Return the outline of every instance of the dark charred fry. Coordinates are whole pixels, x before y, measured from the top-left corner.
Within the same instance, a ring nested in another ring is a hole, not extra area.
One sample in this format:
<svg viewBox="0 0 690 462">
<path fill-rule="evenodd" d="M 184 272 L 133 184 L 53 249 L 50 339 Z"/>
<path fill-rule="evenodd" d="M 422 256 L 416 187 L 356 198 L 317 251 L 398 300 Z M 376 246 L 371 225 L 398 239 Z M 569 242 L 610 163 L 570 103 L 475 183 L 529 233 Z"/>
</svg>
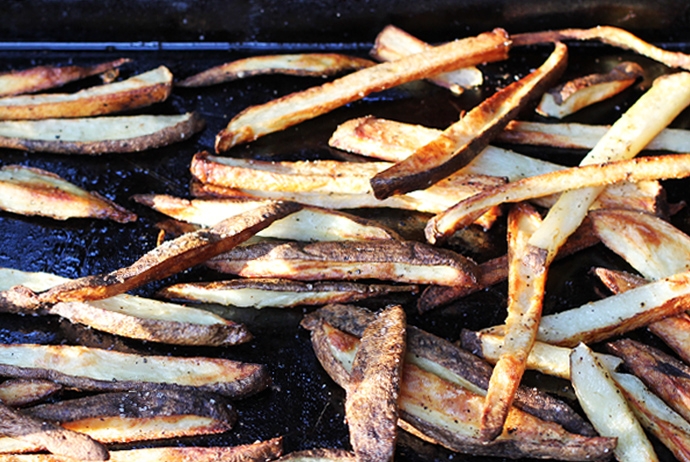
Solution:
<svg viewBox="0 0 690 462">
<path fill-rule="evenodd" d="M 446 129 L 440 137 L 417 150 L 414 154 L 390 168 L 374 176 L 370 181 L 376 198 L 383 199 L 395 194 L 401 194 L 418 189 L 424 189 L 455 172 L 467 164 L 488 145 L 495 136 L 531 101 L 540 96 L 542 91 L 552 85 L 564 70 L 567 60 L 567 48 L 561 44 L 557 44 L 556 49 L 549 59 L 537 71 L 501 90 L 475 107 L 457 122 Z"/>
<path fill-rule="evenodd" d="M 250 57 L 219 65 L 187 78 L 175 85 L 182 87 L 200 87 L 214 85 L 238 79 L 267 74 L 281 74 L 303 76 L 325 77 L 341 73 L 362 69 L 374 65 L 372 61 L 357 57 L 333 53 L 306 53 L 302 54 L 288 54 Z"/>
<path fill-rule="evenodd" d="M 17 95 L 27 93 L 31 93 L 52 88 L 58 87 L 70 82 L 106 72 L 120 67 L 131 60 L 128 59 L 120 59 L 90 66 L 41 66 L 19 71 L 13 71 L 0 75 L 0 97 Z"/>
<path fill-rule="evenodd" d="M 62 389 L 61 385 L 49 380 L 12 379 L 8 379 L 0 383 L 0 402 L 11 407 L 20 407 L 39 402 L 49 397 Z"/>
<path fill-rule="evenodd" d="M 439 249 L 414 241 L 375 240 L 371 241 L 344 241 L 305 243 L 297 242 L 260 242 L 252 245 L 240 246 L 207 261 L 206 265 L 217 271 L 247 277 L 283 278 L 307 281 L 332 279 L 338 280 L 379 279 L 414 284 L 462 285 L 475 283 L 475 263 L 457 253 L 444 249 Z"/>
</svg>

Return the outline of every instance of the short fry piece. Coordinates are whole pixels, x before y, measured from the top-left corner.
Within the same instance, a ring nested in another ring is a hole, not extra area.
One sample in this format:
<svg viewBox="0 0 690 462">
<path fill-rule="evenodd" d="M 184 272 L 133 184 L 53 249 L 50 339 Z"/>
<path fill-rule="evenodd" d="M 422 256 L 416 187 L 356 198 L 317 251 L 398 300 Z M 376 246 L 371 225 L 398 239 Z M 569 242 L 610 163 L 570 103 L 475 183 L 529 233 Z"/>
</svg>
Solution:
<svg viewBox="0 0 690 462">
<path fill-rule="evenodd" d="M 419 189 L 423 189 L 447 177 L 467 164 L 481 152 L 504 127 L 508 122 L 516 117 L 520 110 L 540 95 L 542 90 L 553 84 L 564 69 L 567 61 L 567 48 L 562 44 L 556 44 L 556 49 L 541 67 L 522 79 L 500 90 L 471 110 L 457 122 L 450 126 L 436 139 L 415 151 L 411 156 L 371 178 L 371 185 L 376 198 L 383 199 L 395 194 L 401 194 Z"/>
<path fill-rule="evenodd" d="M 432 76 L 448 70 L 506 58 L 510 42 L 505 31 L 499 29 L 478 36 L 456 41 L 391 62 L 383 63 L 352 73 L 326 84 L 288 95 L 268 103 L 248 108 L 233 118 L 228 125 L 216 137 L 216 152 L 226 151 L 235 145 L 254 140 L 261 136 L 286 128 L 362 98 L 368 94 L 408 82 Z"/>
<path fill-rule="evenodd" d="M 613 450 L 617 460 L 621 462 L 652 461 L 659 461 L 652 446 L 640 425 L 621 394 L 607 369 L 601 364 L 591 350 L 585 344 L 580 344 L 571 352 L 571 380 L 580 404 L 592 423 L 601 435 L 610 437 L 617 438 L 617 444 Z"/>
<path fill-rule="evenodd" d="M 61 220 L 72 218 L 89 218 L 110 219 L 122 223 L 126 223 L 136 220 L 136 215 L 95 192 L 88 192 L 52 173 L 40 169 L 15 165 L 8 165 L 0 168 L 0 209 L 14 213 L 25 215 L 39 215 Z"/>
<path fill-rule="evenodd" d="M 38 152 L 96 155 L 107 153 L 116 153 L 137 152 L 164 146 L 187 139 L 204 127 L 204 120 L 196 112 L 179 115 L 147 115 L 36 120 L 28 121 L 0 121 L 0 147 Z"/>
<path fill-rule="evenodd" d="M 214 85 L 238 79 L 267 74 L 281 74 L 303 76 L 325 77 L 349 71 L 357 70 L 372 66 L 373 62 L 369 60 L 357 57 L 334 53 L 304 53 L 300 54 L 285 54 L 262 56 L 257 56 L 241 59 L 216 66 L 189 77 L 177 83 L 176 86 L 185 87 L 200 87 Z"/>
<path fill-rule="evenodd" d="M 117 68 L 130 61 L 129 59 L 119 59 L 90 66 L 40 66 L 27 69 L 0 74 L 0 97 L 17 95 L 27 93 L 31 93 L 51 88 L 55 88 L 76 80 L 103 73 Z"/>
<path fill-rule="evenodd" d="M 8 120 L 87 117 L 108 114 L 148 106 L 165 100 L 169 96 L 172 86 L 172 75 L 166 67 L 162 66 L 155 69 L 135 76 L 123 81 L 90 88 L 71 94 L 42 94 L 18 96 L 0 98 L 0 119 Z"/>
</svg>

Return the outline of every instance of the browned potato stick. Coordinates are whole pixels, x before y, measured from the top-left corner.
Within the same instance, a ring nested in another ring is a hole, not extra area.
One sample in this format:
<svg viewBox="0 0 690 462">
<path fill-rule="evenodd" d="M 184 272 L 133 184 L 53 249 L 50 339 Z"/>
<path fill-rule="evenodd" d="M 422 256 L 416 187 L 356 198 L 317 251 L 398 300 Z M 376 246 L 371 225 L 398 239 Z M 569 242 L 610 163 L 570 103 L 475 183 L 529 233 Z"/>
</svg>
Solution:
<svg viewBox="0 0 690 462">
<path fill-rule="evenodd" d="M 514 46 L 521 46 L 565 40 L 598 40 L 612 46 L 630 50 L 671 67 L 676 67 L 690 70 L 690 55 L 680 52 L 674 52 L 662 49 L 647 43 L 628 31 L 613 26 L 599 26 L 589 29 L 566 29 L 510 35 Z"/>
<path fill-rule="evenodd" d="M 192 112 L 180 115 L 145 115 L 79 118 L 71 119 L 56 119 L 9 121 L 0 121 L 0 147 L 37 152 L 96 155 L 107 153 L 116 153 L 137 152 L 156 148 L 183 141 L 203 129 L 205 121 L 197 114 Z"/>
<path fill-rule="evenodd" d="M 184 447 L 157 447 L 123 450 L 114 450 L 110 451 L 108 460 L 112 462 L 155 462 L 159 461 L 176 462 L 215 462 L 219 461 L 232 462 L 264 462 L 277 459 L 283 452 L 281 437 L 261 442 L 251 444 L 238 446 Z M 0 462 L 73 462 L 75 459 L 45 454 L 24 454 L 0 455 Z"/>
<path fill-rule="evenodd" d="M 690 424 L 652 392 L 634 375 L 614 372 L 612 376 L 641 425 L 649 432 L 658 438 L 675 456 L 678 460 L 686 462 L 690 460 Z"/>
<path fill-rule="evenodd" d="M 511 412 L 507 424 L 510 431 L 506 431 L 494 441 L 486 443 L 478 438 L 481 414 L 484 398 L 452 382 L 407 362 L 403 369 L 403 377 L 398 405 L 401 419 L 431 440 L 454 451 L 479 456 L 549 458 L 565 460 L 607 460 L 615 443 L 613 439 L 576 435 L 565 431 L 560 425 L 542 420 L 514 408 Z M 343 378 L 333 377 L 338 383 L 347 382 L 349 375 L 347 368 L 356 353 L 358 339 L 331 327 L 324 322 L 319 322 L 312 332 L 312 342 L 318 358 L 330 357 L 321 363 L 329 374 L 333 374 L 333 366 L 347 376 Z M 322 331 L 329 328 L 328 334 Z"/>
<path fill-rule="evenodd" d="M 126 353 L 78 346 L 56 345 L 9 344 L 0 346 L 0 375 L 9 377 L 49 379 L 66 386 L 89 391 L 136 391 L 140 392 L 164 390 L 198 390 L 217 393 L 234 398 L 247 396 L 263 390 L 271 382 L 265 367 L 257 364 L 245 363 L 217 358 L 156 356 Z"/>
<path fill-rule="evenodd" d="M 574 113 L 583 108 L 612 97 L 626 89 L 645 73 L 642 67 L 635 62 L 624 62 L 611 69 L 608 73 L 592 74 L 565 82 L 551 89 L 544 94 L 536 110 L 541 115 L 549 117 L 562 118 Z"/>
<path fill-rule="evenodd" d="M 325 77 L 337 74 L 361 69 L 372 66 L 374 62 L 362 58 L 335 53 L 303 53 L 299 54 L 285 54 L 250 57 L 219 65 L 189 77 L 177 83 L 176 86 L 185 87 L 200 87 L 214 85 L 238 79 L 267 74 L 282 74 L 304 76 Z"/>
<path fill-rule="evenodd" d="M 547 146 L 558 148 L 581 149 L 592 149 L 610 128 L 610 126 L 600 125 L 591 125 L 576 123 L 548 123 L 521 121 L 511 121 L 502 133 L 498 135 L 497 141 L 512 144 L 525 144 Z M 677 152 L 690 152 L 690 131 L 685 129 L 665 128 L 654 138 L 650 142 L 644 149 Z"/>
<path fill-rule="evenodd" d="M 38 94 L 0 98 L 0 120 L 32 119 L 65 118 L 85 117 L 109 114 L 148 106 L 165 100 L 170 94 L 172 86 L 172 75 L 168 69 L 162 66 L 156 69 L 134 76 L 126 80 L 89 88 L 72 94 Z"/>
<path fill-rule="evenodd" d="M 382 63 L 352 73 L 323 85 L 287 95 L 265 104 L 249 107 L 233 118 L 225 128 L 216 137 L 216 152 L 223 152 L 238 144 L 252 141 L 266 134 L 278 131 L 325 113 L 349 103 L 360 99 L 373 92 L 381 91 L 404 83 L 429 77 L 450 70 L 486 62 L 506 59 L 510 43 L 509 37 L 503 29 L 496 30 L 453 42 L 391 62 Z"/>
<path fill-rule="evenodd" d="M 565 169 L 552 173 L 527 178 L 504 185 L 474 196 L 462 201 L 446 211 L 433 217 L 429 222 L 426 229 L 427 240 L 432 244 L 445 239 L 456 230 L 467 226 L 485 211 L 500 204 L 519 202 L 564 191 L 608 185 L 623 181 L 634 182 L 663 179 L 684 178 L 690 174 L 690 155 L 682 154 L 663 156 L 645 157 L 599 164 L 593 164 Z"/>
<path fill-rule="evenodd" d="M 355 462 L 359 460 L 353 452 L 342 449 L 318 448 L 290 453 L 278 459 L 279 462 Z"/>
<path fill-rule="evenodd" d="M 46 305 L 62 302 L 95 300 L 115 296 L 155 280 L 159 280 L 201 263 L 216 255 L 226 251 L 251 237 L 274 221 L 284 217 L 300 209 L 299 204 L 276 202 L 247 211 L 244 213 L 223 221 L 212 227 L 187 234 L 162 244 L 142 257 L 130 266 L 102 275 L 89 276 L 61 284 L 35 296 L 33 302 Z M 32 300 L 26 300 L 29 305 Z"/>
<path fill-rule="evenodd" d="M 511 120 L 531 101 L 539 96 L 543 90 L 553 84 L 565 68 L 567 60 L 567 48 L 561 44 L 556 44 L 555 50 L 542 66 L 525 77 L 500 90 L 476 106 L 455 123 L 446 129 L 438 138 L 417 150 L 409 157 L 371 178 L 371 185 L 376 197 L 382 199 L 393 195 L 426 188 L 442 179 L 447 177 L 467 164 L 480 153 L 505 126 Z"/>
<path fill-rule="evenodd" d="M 50 217 L 59 220 L 65 220 L 71 218 L 88 218 L 109 219 L 122 223 L 130 222 L 137 219 L 136 215 L 95 192 L 88 192 L 54 174 L 41 169 L 16 165 L 5 165 L 0 170 L 0 209 L 10 212 L 25 215 L 38 215 Z"/>
<path fill-rule="evenodd" d="M 386 239 L 401 239 L 397 234 L 372 220 L 368 220 L 343 212 L 320 208 L 305 206 L 303 209 L 275 222 L 265 229 L 257 233 L 257 236 L 308 241 Z M 179 220 L 204 226 L 212 226 L 222 220 L 268 202 L 241 198 L 229 199 L 194 199 L 190 200 L 167 195 L 152 194 L 148 195 L 137 195 L 132 198 L 136 201 L 148 206 L 159 212 Z"/>
<path fill-rule="evenodd" d="M 541 249 L 530 246 L 527 242 L 532 233 L 541 223 L 541 218 L 536 210 L 526 204 L 518 204 L 511 211 L 508 218 L 508 308 L 502 352 L 495 365 L 488 387 L 482 417 L 481 437 L 488 441 L 495 439 L 502 433 L 506 419 L 525 370 L 528 357 L 534 344 L 541 316 L 543 298 L 545 290 L 547 269 L 545 252 Z"/>
<path fill-rule="evenodd" d="M 0 434 L 26 442 L 36 444 L 54 454 L 81 460 L 108 460 L 109 456 L 108 451 L 104 446 L 87 436 L 61 427 L 57 425 L 27 416 L 0 403 Z"/>
<path fill-rule="evenodd" d="M 378 313 L 364 331 L 352 366 L 350 387 L 346 390 L 345 413 L 349 429 L 350 442 L 359 461 L 393 461 L 396 444 L 398 412 L 397 408 L 406 342 L 406 317 L 403 308 L 397 305 L 389 307 Z"/>
<path fill-rule="evenodd" d="M 26 93 L 31 93 L 52 88 L 58 87 L 70 82 L 106 72 L 117 68 L 130 61 L 129 59 L 118 59 L 112 61 L 89 66 L 40 66 L 22 70 L 11 71 L 0 75 L 0 97 L 16 95 Z"/>
<path fill-rule="evenodd" d="M 305 281 L 324 280 L 347 280 L 370 279 L 386 280 L 412 284 L 436 284 L 441 285 L 474 284 L 476 263 L 450 250 L 436 248 L 414 241 L 373 240 L 369 241 L 341 241 L 308 243 L 296 242 L 260 242 L 252 245 L 240 246 L 207 261 L 206 265 L 217 271 L 245 277 L 263 277 L 292 279 Z"/>
<path fill-rule="evenodd" d="M 687 420 L 690 419 L 690 367 L 681 361 L 655 348 L 630 339 L 623 339 L 605 344 L 607 350 L 623 359 L 626 367 L 639 378 L 657 395 Z"/>
<path fill-rule="evenodd" d="M 356 283 L 344 281 L 320 281 L 305 283 L 298 281 L 283 279 L 257 278 L 248 279 L 241 278 L 225 281 L 174 284 L 159 291 L 157 295 L 164 298 L 187 302 L 215 303 L 225 305 L 256 308 L 275 307 L 288 308 L 303 305 L 319 306 L 331 303 L 347 303 L 384 295 L 399 293 L 415 293 L 419 288 L 415 285 L 392 285 Z"/>
<path fill-rule="evenodd" d="M 61 385 L 49 380 L 29 379 L 9 379 L 0 383 L 0 402 L 11 407 L 21 407 L 39 402 L 53 395 L 62 389 Z"/>
<path fill-rule="evenodd" d="M 392 25 L 388 25 L 376 36 L 374 46 L 370 52 L 371 56 L 380 61 L 393 61 L 408 55 L 421 52 L 432 47 L 406 32 Z M 466 89 L 481 85 L 483 81 L 483 74 L 477 67 L 473 66 L 442 73 L 427 80 L 439 86 L 447 88 L 456 94 L 460 94 Z"/>
</svg>

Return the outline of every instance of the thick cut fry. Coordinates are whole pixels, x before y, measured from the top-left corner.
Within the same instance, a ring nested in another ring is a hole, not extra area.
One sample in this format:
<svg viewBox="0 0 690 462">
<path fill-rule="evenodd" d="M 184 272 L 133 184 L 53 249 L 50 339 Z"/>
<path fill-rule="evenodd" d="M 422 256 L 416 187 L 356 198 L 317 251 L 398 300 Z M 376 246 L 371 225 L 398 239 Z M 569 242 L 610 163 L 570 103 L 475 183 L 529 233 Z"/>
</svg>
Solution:
<svg viewBox="0 0 690 462">
<path fill-rule="evenodd" d="M 547 123 L 520 121 L 511 121 L 503 132 L 497 137 L 497 141 L 512 144 L 525 144 L 547 146 L 557 148 L 580 149 L 592 149 L 606 133 L 611 126 L 599 125 L 588 125 L 577 123 Z M 690 130 L 673 128 L 665 128 L 643 149 L 676 152 L 690 152 Z"/>
<path fill-rule="evenodd" d="M 499 91 L 479 104 L 458 121 L 449 127 L 435 140 L 420 148 L 409 157 L 371 178 L 371 185 L 376 197 L 382 200 L 390 196 L 428 187 L 442 179 L 447 177 L 467 164 L 481 152 L 504 127 L 511 120 L 531 101 L 539 96 L 543 90 L 552 85 L 564 70 L 567 60 L 567 47 L 558 43 L 555 50 L 542 66 L 527 76 Z"/>
<path fill-rule="evenodd" d="M 19 71 L 13 71 L 6 73 L 0 75 L 0 97 L 17 95 L 27 93 L 31 93 L 52 88 L 58 87 L 70 82 L 106 72 L 120 67 L 131 60 L 128 59 L 119 59 L 90 66 L 40 66 Z"/>
<path fill-rule="evenodd" d="M 192 283 L 182 283 L 167 287 L 156 294 L 164 298 L 188 302 L 215 303 L 225 305 L 256 308 L 275 307 L 285 308 L 306 305 L 323 305 L 331 303 L 349 303 L 368 298 L 399 293 L 414 293 L 418 291 L 418 287 L 414 285 L 395 285 L 369 284 L 346 282 L 315 282 L 305 283 L 293 280 L 256 278 L 248 279 L 241 278 L 227 281 Z"/>
<path fill-rule="evenodd" d="M 0 169 L 0 209 L 14 213 L 25 215 L 39 215 L 61 220 L 72 218 L 87 218 L 110 219 L 118 222 L 125 223 L 136 220 L 136 215 L 95 192 L 88 192 L 52 173 L 40 169 L 15 165 L 6 165 Z"/>
<path fill-rule="evenodd" d="M 309 241 L 392 239 L 401 239 L 397 234 L 372 220 L 368 220 L 342 212 L 306 206 L 303 209 L 275 222 L 265 229 L 257 233 L 257 236 L 264 237 Z M 204 226 L 212 226 L 222 220 L 268 202 L 248 199 L 197 199 L 189 200 L 166 195 L 135 195 L 133 199 L 175 219 Z"/>
<path fill-rule="evenodd" d="M 330 279 L 339 280 L 378 279 L 414 284 L 462 285 L 474 283 L 476 263 L 450 250 L 436 248 L 414 241 L 375 240 L 358 242 L 348 241 L 304 243 L 296 242 L 260 242 L 256 244 L 237 247 L 206 262 L 207 266 L 220 272 L 234 274 L 244 277 L 258 277 L 281 278 L 309 281 Z"/>
<path fill-rule="evenodd" d="M 136 391 L 143 392 L 169 389 L 178 390 L 183 389 L 213 392 L 232 397 L 242 397 L 261 391 L 271 382 L 266 368 L 261 365 L 215 358 L 155 356 L 124 353 L 80 346 L 15 344 L 11 345 L 0 345 L 0 374 L 7 377 L 51 379 L 66 386 L 93 391 Z"/>
<path fill-rule="evenodd" d="M 671 52 L 654 46 L 642 40 L 633 34 L 620 28 L 609 26 L 598 26 L 590 29 L 568 29 L 519 34 L 511 35 L 514 46 L 521 46 L 565 40 L 598 40 L 611 46 L 631 50 L 639 54 L 650 58 L 671 67 L 676 67 L 690 70 L 690 55 L 680 52 Z"/>
<path fill-rule="evenodd" d="M 433 217 L 427 225 L 425 232 L 429 243 L 435 243 L 445 239 L 458 229 L 468 226 L 479 216 L 490 208 L 503 203 L 519 202 L 573 189 L 579 189 L 568 193 L 584 191 L 591 187 L 600 187 L 624 181 L 634 182 L 650 180 L 684 178 L 690 175 L 690 155 L 676 154 L 666 156 L 646 157 L 600 164 L 593 164 L 565 169 L 552 173 L 531 177 L 504 185 L 474 196 L 462 201 L 446 211 Z M 549 243 L 535 240 L 536 233 L 552 225 L 545 221 L 529 242 L 536 247 L 558 249 Z M 591 202 L 576 202 L 573 208 L 585 207 Z M 571 232 L 563 234 L 559 233 L 559 238 L 567 239 Z M 559 206 L 561 214 L 568 210 L 573 214 L 572 209 L 564 209 Z"/>
<path fill-rule="evenodd" d="M 612 379 L 609 372 L 598 360 L 592 351 L 585 344 L 580 344 L 571 352 L 571 380 L 580 404 L 590 420 L 600 434 L 617 439 L 617 444 L 613 450 L 617 460 L 621 462 L 659 461 L 652 446 L 614 381 Z"/>
<path fill-rule="evenodd" d="M 172 75 L 166 67 L 162 66 L 158 68 L 122 81 L 90 88 L 71 94 L 41 94 L 0 98 L 0 119 L 36 119 L 85 117 L 109 114 L 148 106 L 165 100 L 170 94 L 172 86 Z"/>
<path fill-rule="evenodd" d="M 0 383 L 0 402 L 11 407 L 20 407 L 39 402 L 49 397 L 62 389 L 61 385 L 49 380 L 10 379 L 9 379 Z"/>
<path fill-rule="evenodd" d="M 0 147 L 30 151 L 69 154 L 78 154 L 95 155 L 109 153 L 137 152 L 164 146 L 185 140 L 204 128 L 204 120 L 195 112 L 181 115 L 148 115 L 39 120 L 33 121 L 0 121 Z"/>
<path fill-rule="evenodd" d="M 261 136 L 286 128 L 362 98 L 370 93 L 387 89 L 411 81 L 426 78 L 453 69 L 506 58 L 510 43 L 507 33 L 499 29 L 478 36 L 456 41 L 391 62 L 383 63 L 354 72 L 329 83 L 300 92 L 293 93 L 268 103 L 248 108 L 233 118 L 228 125 L 216 137 L 216 152 L 223 152 L 238 144 L 254 140 Z"/>
<path fill-rule="evenodd" d="M 163 244 L 146 254 L 130 266 L 103 275 L 89 276 L 64 283 L 39 294 L 33 300 L 40 304 L 52 304 L 63 302 L 97 300 L 117 295 L 152 281 L 161 279 L 201 263 L 216 255 L 226 251 L 251 237 L 275 221 L 299 210 L 300 206 L 293 203 L 270 203 L 223 221 L 210 228 L 187 234 Z"/>
<path fill-rule="evenodd" d="M 392 25 L 388 25 L 376 36 L 374 46 L 370 52 L 371 56 L 380 61 L 393 61 L 408 55 L 421 52 L 432 47 L 431 46 L 402 30 Z M 483 74 L 477 67 L 471 66 L 439 74 L 428 79 L 431 82 L 442 87 L 447 88 L 456 94 L 460 94 L 466 89 L 478 86 L 483 83 Z"/>
<path fill-rule="evenodd" d="M 241 59 L 216 66 L 189 77 L 177 83 L 176 86 L 185 87 L 200 87 L 214 85 L 238 79 L 267 74 L 281 74 L 303 76 L 325 77 L 341 73 L 362 69 L 374 65 L 372 61 L 357 57 L 334 53 L 304 53 L 302 54 L 286 54 L 262 56 L 257 56 Z"/>
<path fill-rule="evenodd" d="M 350 436 L 350 442 L 359 461 L 392 461 L 396 445 L 398 412 L 397 407 L 406 341 L 406 315 L 401 306 L 392 306 L 380 312 L 366 328 L 362 336 L 359 347 L 354 359 L 351 374 L 351 383 L 347 391 L 345 410 Z"/>
<path fill-rule="evenodd" d="M 569 81 L 555 87 L 545 93 L 536 109 L 539 114 L 560 119 L 576 112 L 583 108 L 609 98 L 621 92 L 630 86 L 645 73 L 642 67 L 633 62 L 623 62 L 607 73 L 603 74 L 592 74 Z"/>
<path fill-rule="evenodd" d="M 0 403 L 0 434 L 41 446 L 52 453 L 80 460 L 108 460 L 108 451 L 104 446 L 85 435 L 66 429 L 54 424 L 21 414 Z"/>
<path fill-rule="evenodd" d="M 543 250 L 530 246 L 527 242 L 532 233 L 541 223 L 541 218 L 535 209 L 522 203 L 511 210 L 508 220 L 508 258 L 509 262 L 508 289 L 508 308 L 502 352 L 494 368 L 488 388 L 482 416 L 482 437 L 490 442 L 502 433 L 504 424 L 525 370 L 528 357 L 534 344 L 540 320 L 547 273 L 546 268 L 545 254 Z"/>
</svg>

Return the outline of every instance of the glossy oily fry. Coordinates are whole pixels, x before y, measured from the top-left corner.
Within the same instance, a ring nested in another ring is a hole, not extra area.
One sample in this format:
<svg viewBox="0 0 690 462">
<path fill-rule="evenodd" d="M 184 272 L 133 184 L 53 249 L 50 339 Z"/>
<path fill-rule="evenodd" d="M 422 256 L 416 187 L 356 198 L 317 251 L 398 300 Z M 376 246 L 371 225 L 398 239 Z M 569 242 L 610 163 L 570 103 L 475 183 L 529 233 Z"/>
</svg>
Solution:
<svg viewBox="0 0 690 462">
<path fill-rule="evenodd" d="M 170 94 L 172 86 L 172 75 L 168 69 L 163 66 L 132 77 L 126 80 L 89 88 L 72 94 L 41 94 L 17 96 L 0 98 L 0 120 L 67 118 L 85 117 L 109 114 L 144 107 L 166 100 Z"/>
<path fill-rule="evenodd" d="M 543 91 L 555 82 L 564 69 L 567 61 L 567 48 L 561 44 L 556 44 L 555 50 L 542 66 L 520 80 L 500 90 L 476 106 L 455 123 L 446 129 L 437 139 L 422 147 L 409 157 L 386 170 L 375 175 L 370 182 L 376 198 L 384 199 L 390 196 L 428 187 L 465 166 L 482 151 L 505 126 L 509 121 L 517 117 L 518 113 L 531 101 L 540 96 Z"/>
<path fill-rule="evenodd" d="M 27 93 L 33 93 L 39 91 L 58 87 L 70 82 L 116 69 L 130 61 L 129 59 L 119 59 L 90 66 L 39 66 L 22 70 L 11 71 L 0 75 L 0 97 L 17 95 Z"/>
<path fill-rule="evenodd" d="M 261 105 L 249 107 L 233 118 L 226 127 L 216 136 L 215 152 L 223 152 L 238 144 L 249 142 L 269 133 L 278 131 L 325 113 L 349 103 L 360 99 L 373 92 L 380 91 L 415 80 L 426 78 L 451 69 L 505 59 L 510 45 L 508 34 L 500 29 L 456 41 L 391 62 L 383 63 L 357 71 L 328 83 L 299 92 L 293 93 Z"/>
<path fill-rule="evenodd" d="M 179 115 L 148 115 L 97 117 L 68 119 L 55 119 L 11 121 L 0 121 L 0 147 L 35 152 L 49 152 L 53 153 L 95 155 L 107 153 L 116 153 L 137 152 L 157 148 L 186 140 L 204 128 L 204 121 L 196 112 Z"/>
<path fill-rule="evenodd" d="M 392 25 L 387 25 L 376 37 L 374 46 L 370 52 L 371 56 L 380 61 L 391 61 L 399 59 L 405 56 L 423 51 L 432 47 L 406 32 Z M 483 74 L 477 67 L 471 66 L 447 72 L 428 78 L 429 81 L 437 85 L 448 89 L 455 94 L 460 94 L 466 89 L 477 87 L 483 83 Z"/>
<path fill-rule="evenodd" d="M 0 170 L 0 209 L 10 212 L 29 216 L 36 215 L 49 217 L 58 220 L 66 220 L 72 218 L 87 218 L 108 219 L 123 223 L 127 223 L 137 219 L 136 215 L 95 192 L 88 192 L 81 188 L 50 172 L 35 168 L 18 165 L 5 165 Z"/>
<path fill-rule="evenodd" d="M 282 54 L 262 56 L 255 56 L 234 61 L 216 66 L 189 77 L 175 84 L 180 87 L 200 87 L 214 85 L 230 81 L 254 76 L 272 74 L 280 74 L 301 76 L 324 77 L 361 69 L 372 66 L 373 62 L 369 60 L 357 57 L 334 53 L 303 53 L 301 54 Z"/>
</svg>

